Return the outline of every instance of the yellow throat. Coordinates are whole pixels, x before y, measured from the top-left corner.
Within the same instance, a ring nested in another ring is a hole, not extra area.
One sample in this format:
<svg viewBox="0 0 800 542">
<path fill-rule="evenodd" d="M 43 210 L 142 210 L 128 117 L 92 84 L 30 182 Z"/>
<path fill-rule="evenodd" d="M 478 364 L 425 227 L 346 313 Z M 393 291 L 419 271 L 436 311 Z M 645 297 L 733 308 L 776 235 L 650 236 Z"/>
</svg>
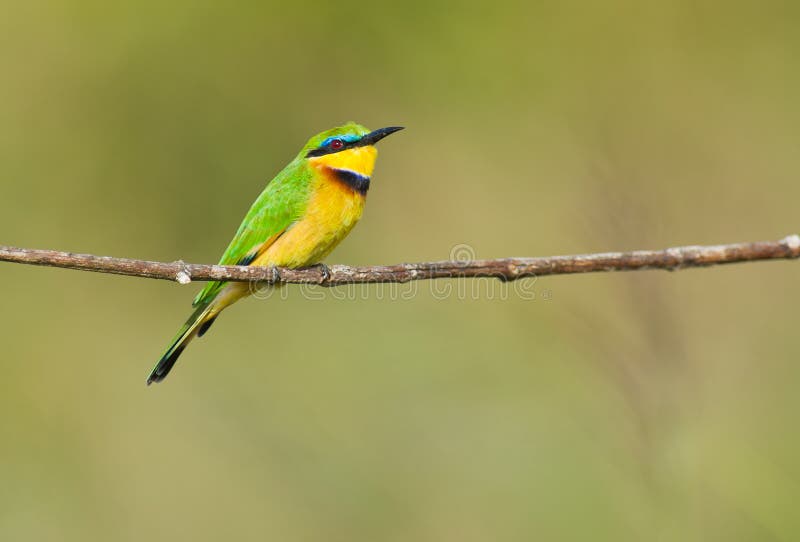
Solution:
<svg viewBox="0 0 800 542">
<path fill-rule="evenodd" d="M 335 153 L 309 158 L 309 163 L 314 167 L 320 170 L 331 169 L 349 171 L 353 172 L 364 177 L 371 177 L 373 172 L 377 155 L 377 148 L 369 144 L 368 146 L 358 147 Z"/>
</svg>

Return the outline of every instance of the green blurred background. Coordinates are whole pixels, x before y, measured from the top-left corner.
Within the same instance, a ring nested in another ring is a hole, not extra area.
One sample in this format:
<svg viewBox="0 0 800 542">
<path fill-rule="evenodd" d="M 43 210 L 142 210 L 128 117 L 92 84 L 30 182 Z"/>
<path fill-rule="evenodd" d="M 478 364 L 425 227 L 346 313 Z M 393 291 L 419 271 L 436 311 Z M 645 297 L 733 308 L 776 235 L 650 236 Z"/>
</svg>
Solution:
<svg viewBox="0 0 800 542">
<path fill-rule="evenodd" d="M 398 300 L 389 289 L 372 286 L 352 295 L 291 287 L 283 297 L 242 302 L 189 349 L 166 384 L 145 388 L 146 374 L 189 311 L 197 286 L 0 263 L 4 293 L 0 322 L 3 347 L 0 386 L 0 540 L 268 540 L 297 541 L 672 540 L 797 540 L 800 536 L 800 470 L 797 264 L 777 262 L 698 270 L 542 278 L 527 286 L 534 300 L 510 290 L 454 291 L 444 299 L 425 282 Z M 352 119 L 373 128 L 399 123 L 409 129 L 383 142 L 365 218 L 327 263 L 374 264 L 447 258 L 462 243 L 478 257 L 527 256 L 781 238 L 798 230 L 800 5 L 795 1 L 568 1 L 467 3 L 410 1 L 390 3 L 4 2 L 0 30 L 0 243 L 159 260 L 216 261 L 252 200 L 311 134 Z"/>
</svg>

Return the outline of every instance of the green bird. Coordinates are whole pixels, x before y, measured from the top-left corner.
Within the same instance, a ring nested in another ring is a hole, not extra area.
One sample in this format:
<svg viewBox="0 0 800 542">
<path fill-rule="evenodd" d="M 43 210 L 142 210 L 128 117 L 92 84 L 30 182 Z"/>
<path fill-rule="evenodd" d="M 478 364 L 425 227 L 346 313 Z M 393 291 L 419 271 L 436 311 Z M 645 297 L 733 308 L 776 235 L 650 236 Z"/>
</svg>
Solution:
<svg viewBox="0 0 800 542">
<path fill-rule="evenodd" d="M 251 207 L 219 262 L 223 265 L 280 266 L 294 268 L 317 265 L 345 238 L 362 216 L 366 197 L 377 156 L 376 143 L 403 127 L 388 127 L 372 131 L 352 122 L 316 135 L 309 140 L 299 153 L 266 187 Z M 224 309 L 251 293 L 248 282 L 209 282 L 193 301 L 195 311 L 180 329 L 147 379 L 147 383 L 160 382 L 166 377 L 189 342 L 205 333 Z"/>
</svg>

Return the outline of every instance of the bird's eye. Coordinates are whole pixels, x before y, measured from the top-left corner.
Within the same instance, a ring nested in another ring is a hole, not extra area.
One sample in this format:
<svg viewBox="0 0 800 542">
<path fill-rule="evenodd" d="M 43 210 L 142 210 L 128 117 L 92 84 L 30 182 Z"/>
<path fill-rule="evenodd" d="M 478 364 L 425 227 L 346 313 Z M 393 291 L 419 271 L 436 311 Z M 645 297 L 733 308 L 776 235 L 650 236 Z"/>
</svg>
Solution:
<svg viewBox="0 0 800 542">
<path fill-rule="evenodd" d="M 330 148 L 334 150 L 338 150 L 343 148 L 344 146 L 344 142 L 340 139 L 333 139 L 329 144 Z"/>
</svg>

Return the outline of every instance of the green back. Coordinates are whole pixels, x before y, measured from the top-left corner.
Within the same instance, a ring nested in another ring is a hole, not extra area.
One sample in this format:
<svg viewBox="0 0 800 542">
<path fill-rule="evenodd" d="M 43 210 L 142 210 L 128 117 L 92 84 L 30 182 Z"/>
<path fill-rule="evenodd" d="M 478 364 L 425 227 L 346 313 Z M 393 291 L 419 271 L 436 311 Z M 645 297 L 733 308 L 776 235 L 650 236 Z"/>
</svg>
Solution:
<svg viewBox="0 0 800 542">
<path fill-rule="evenodd" d="M 257 254 L 263 243 L 284 231 L 304 214 L 309 195 L 313 173 L 305 161 L 295 161 L 291 163 L 274 178 L 254 202 L 219 262 L 220 265 L 248 265 Z M 224 286 L 225 282 L 209 282 L 194 300 L 194 306 L 210 302 Z"/>
</svg>

